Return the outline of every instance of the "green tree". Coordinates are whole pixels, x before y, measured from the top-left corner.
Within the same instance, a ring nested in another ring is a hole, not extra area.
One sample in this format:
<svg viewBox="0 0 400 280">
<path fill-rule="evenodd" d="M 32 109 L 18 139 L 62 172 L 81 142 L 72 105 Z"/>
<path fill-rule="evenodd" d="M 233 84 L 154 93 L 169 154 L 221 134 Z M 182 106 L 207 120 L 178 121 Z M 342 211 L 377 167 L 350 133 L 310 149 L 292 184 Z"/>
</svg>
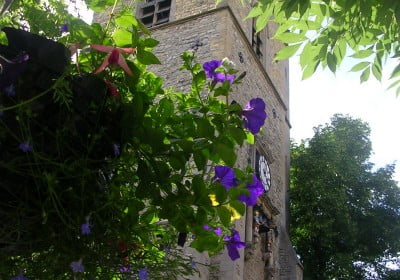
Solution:
<svg viewBox="0 0 400 280">
<path fill-rule="evenodd" d="M 371 153 L 370 129 L 366 123 L 347 116 L 335 115 L 329 124 L 315 128 L 315 134 L 310 140 L 304 141 L 299 145 L 293 144 L 292 151 L 291 184 L 290 190 L 291 204 L 291 232 L 292 240 L 303 262 L 305 279 L 365 279 L 366 273 L 372 269 L 381 274 L 385 273 L 381 268 L 383 259 L 396 255 L 400 250 L 400 189 L 392 178 L 395 165 L 389 165 L 376 171 L 372 171 L 373 165 L 368 160 Z"/>
<path fill-rule="evenodd" d="M 291 57 L 300 50 L 300 60 L 303 70 L 303 78 L 308 78 L 315 72 L 318 66 L 327 67 L 334 73 L 345 58 L 352 57 L 357 62 L 350 71 L 361 71 L 360 82 L 368 80 L 371 74 L 378 80 L 382 79 L 383 62 L 390 56 L 398 58 L 400 54 L 399 36 L 400 2 L 389 0 L 320 0 L 316 1 L 304 0 L 258 0 L 256 5 L 249 14 L 247 18 L 257 18 L 256 26 L 258 31 L 262 30 L 269 22 L 277 22 L 280 26 L 274 37 L 287 45 L 277 54 L 276 59 L 285 59 Z M 390 87 L 398 86 L 400 82 L 400 64 L 393 69 L 390 77 L 395 80 Z M 397 95 L 400 95 L 400 87 L 397 87 Z"/>
</svg>

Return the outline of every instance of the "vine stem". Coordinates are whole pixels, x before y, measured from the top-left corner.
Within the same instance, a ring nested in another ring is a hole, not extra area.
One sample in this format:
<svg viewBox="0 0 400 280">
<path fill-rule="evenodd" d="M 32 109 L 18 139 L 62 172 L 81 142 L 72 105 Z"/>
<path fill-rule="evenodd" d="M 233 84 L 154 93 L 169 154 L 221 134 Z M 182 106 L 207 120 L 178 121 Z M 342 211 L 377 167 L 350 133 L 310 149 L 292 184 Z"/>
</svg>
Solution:
<svg viewBox="0 0 400 280">
<path fill-rule="evenodd" d="M 51 90 L 54 88 L 52 87 L 50 87 L 50 88 L 35 96 L 29 99 L 15 105 L 7 107 L 0 107 L 0 111 L 5 111 L 14 109 L 25 105 L 30 103 L 35 100 L 43 96 Z"/>
<path fill-rule="evenodd" d="M 107 34 L 109 26 L 113 17 L 114 17 L 114 11 L 116 7 L 118 0 L 115 0 L 111 11 L 110 13 L 110 17 L 107 22 L 105 29 L 104 35 Z"/>
</svg>

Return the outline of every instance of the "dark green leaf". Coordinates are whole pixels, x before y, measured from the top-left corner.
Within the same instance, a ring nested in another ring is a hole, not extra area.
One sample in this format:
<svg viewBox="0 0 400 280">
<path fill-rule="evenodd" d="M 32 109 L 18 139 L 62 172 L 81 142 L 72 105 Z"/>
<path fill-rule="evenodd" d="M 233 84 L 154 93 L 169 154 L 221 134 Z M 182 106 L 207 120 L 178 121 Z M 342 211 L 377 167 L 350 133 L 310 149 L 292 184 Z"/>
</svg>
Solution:
<svg viewBox="0 0 400 280">
<path fill-rule="evenodd" d="M 137 53 L 137 58 L 139 62 L 145 65 L 157 64 L 161 64 L 161 63 L 156 56 L 152 53 L 141 48 L 138 48 Z"/>
<path fill-rule="evenodd" d="M 217 212 L 221 222 L 225 227 L 228 227 L 230 225 L 231 221 L 231 215 L 229 210 L 224 206 L 220 206 L 218 207 L 217 208 Z"/>
</svg>

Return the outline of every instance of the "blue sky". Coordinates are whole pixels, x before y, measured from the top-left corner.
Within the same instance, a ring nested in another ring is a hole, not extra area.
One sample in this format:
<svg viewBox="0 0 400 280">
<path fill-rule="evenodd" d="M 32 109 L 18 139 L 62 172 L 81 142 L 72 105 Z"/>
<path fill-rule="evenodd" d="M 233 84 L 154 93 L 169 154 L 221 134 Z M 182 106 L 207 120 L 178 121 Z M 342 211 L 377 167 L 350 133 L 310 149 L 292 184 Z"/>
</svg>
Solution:
<svg viewBox="0 0 400 280">
<path fill-rule="evenodd" d="M 400 181 L 400 150 L 398 146 L 400 142 L 400 127 L 398 123 L 400 119 L 400 99 L 393 90 L 385 91 L 391 83 L 385 79 L 381 84 L 372 77 L 366 82 L 360 85 L 359 78 L 359 73 L 348 72 L 352 65 L 346 65 L 335 75 L 328 70 L 319 69 L 311 78 L 301 82 L 301 71 L 297 57 L 290 60 L 290 106 L 291 136 L 296 142 L 313 136 L 313 127 L 330 122 L 330 118 L 336 113 L 347 114 L 353 117 L 361 119 L 369 124 L 371 128 L 371 137 L 373 152 L 370 161 L 375 163 L 376 167 L 382 167 L 397 161 L 395 180 Z M 393 69 L 394 62 L 388 63 L 386 69 Z"/>
</svg>

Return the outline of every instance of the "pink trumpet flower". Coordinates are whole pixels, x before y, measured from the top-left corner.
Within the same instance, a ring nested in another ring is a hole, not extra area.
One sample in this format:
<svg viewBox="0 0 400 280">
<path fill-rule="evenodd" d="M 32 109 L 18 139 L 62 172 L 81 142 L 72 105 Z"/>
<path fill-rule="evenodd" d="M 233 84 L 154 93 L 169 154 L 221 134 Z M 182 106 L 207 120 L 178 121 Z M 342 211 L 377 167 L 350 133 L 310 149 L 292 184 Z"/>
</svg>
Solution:
<svg viewBox="0 0 400 280">
<path fill-rule="evenodd" d="M 128 75 L 133 76 L 133 74 L 131 70 L 127 64 L 122 54 L 122 53 L 129 54 L 134 53 L 136 49 L 132 48 L 121 48 L 110 46 L 91 44 L 90 47 L 98 51 L 108 53 L 108 54 L 101 65 L 100 66 L 93 74 L 97 74 L 103 71 L 106 67 L 110 65 L 114 65 L 118 64 Z"/>
</svg>

